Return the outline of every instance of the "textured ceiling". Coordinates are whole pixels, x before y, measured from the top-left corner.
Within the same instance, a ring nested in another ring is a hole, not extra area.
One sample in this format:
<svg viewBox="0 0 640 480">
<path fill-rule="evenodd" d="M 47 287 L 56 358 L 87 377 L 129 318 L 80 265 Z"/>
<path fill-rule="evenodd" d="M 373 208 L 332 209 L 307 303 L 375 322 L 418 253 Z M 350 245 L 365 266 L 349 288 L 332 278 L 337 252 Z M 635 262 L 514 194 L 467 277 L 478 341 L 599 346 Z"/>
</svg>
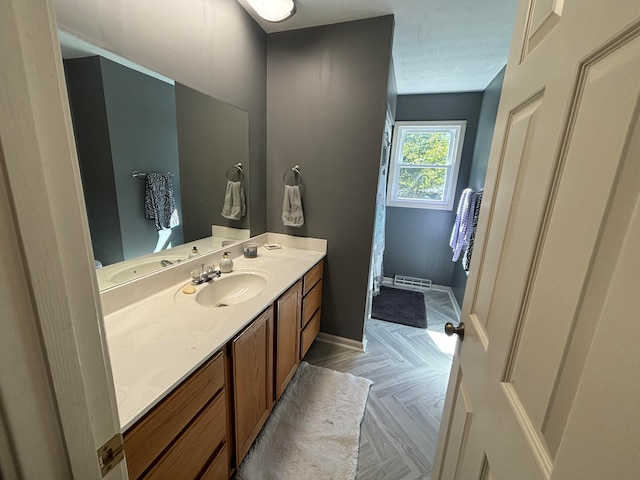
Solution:
<svg viewBox="0 0 640 480">
<path fill-rule="evenodd" d="M 258 17 L 245 0 L 238 0 L 266 32 L 270 33 L 367 18 L 388 14 L 395 14 L 393 54 L 397 85 L 399 94 L 482 91 L 506 63 L 514 19 L 517 0 L 295 0 L 297 8 L 296 14 L 290 19 L 280 23 L 269 23 Z"/>
</svg>

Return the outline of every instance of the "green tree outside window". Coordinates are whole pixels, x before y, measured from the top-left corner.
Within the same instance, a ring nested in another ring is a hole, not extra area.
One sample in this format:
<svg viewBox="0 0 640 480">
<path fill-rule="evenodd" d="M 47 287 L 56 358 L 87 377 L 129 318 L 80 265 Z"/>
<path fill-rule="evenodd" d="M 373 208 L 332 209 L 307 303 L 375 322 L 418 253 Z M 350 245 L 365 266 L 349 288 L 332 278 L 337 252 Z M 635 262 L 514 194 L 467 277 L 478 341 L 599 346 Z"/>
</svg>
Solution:
<svg viewBox="0 0 640 480">
<path fill-rule="evenodd" d="M 395 123 L 389 170 L 387 205 L 394 207 L 419 208 L 453 210 L 459 168 L 466 124 L 465 120 L 454 120 L 452 121 L 400 121 Z"/>
<path fill-rule="evenodd" d="M 432 133 L 407 133 L 404 137 L 402 156 L 399 174 L 397 196 L 402 199 L 443 200 L 444 196 L 447 177 L 447 168 L 437 168 L 448 165 L 449 149 L 452 134 L 444 132 L 434 132 Z"/>
</svg>

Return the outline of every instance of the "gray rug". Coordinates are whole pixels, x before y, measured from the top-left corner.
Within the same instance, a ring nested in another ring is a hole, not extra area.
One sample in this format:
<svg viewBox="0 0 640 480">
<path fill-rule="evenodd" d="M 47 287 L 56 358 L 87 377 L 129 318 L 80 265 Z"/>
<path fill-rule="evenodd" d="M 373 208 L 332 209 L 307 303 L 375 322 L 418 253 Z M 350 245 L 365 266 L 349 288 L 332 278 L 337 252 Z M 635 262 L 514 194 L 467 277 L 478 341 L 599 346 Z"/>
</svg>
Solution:
<svg viewBox="0 0 640 480">
<path fill-rule="evenodd" d="M 388 287 L 381 286 L 379 294 L 373 298 L 371 318 L 402 324 L 419 328 L 427 328 L 427 322 L 424 295 L 422 292 L 418 292 Z"/>
<path fill-rule="evenodd" d="M 298 480 L 302 479 L 325 480 L 352 480 L 356 477 L 359 447 L 360 429 L 372 380 L 311 365 L 303 361 L 280 400 L 274 409 L 256 441 L 237 471 L 236 478 L 243 480 Z"/>
</svg>

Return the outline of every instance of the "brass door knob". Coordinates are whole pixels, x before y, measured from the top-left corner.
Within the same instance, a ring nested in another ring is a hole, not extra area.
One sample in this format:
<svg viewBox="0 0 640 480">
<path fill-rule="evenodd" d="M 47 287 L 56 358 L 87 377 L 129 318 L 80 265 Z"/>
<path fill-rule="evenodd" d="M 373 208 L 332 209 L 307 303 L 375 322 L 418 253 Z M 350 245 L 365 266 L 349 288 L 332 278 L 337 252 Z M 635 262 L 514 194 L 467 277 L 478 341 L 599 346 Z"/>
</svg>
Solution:
<svg viewBox="0 0 640 480">
<path fill-rule="evenodd" d="M 463 341 L 464 337 L 464 332 L 465 328 L 464 323 L 461 322 L 457 327 L 455 326 L 450 322 L 449 322 L 445 324 L 444 329 L 446 335 L 451 336 L 454 334 L 458 335 L 460 339 L 460 341 Z"/>
</svg>

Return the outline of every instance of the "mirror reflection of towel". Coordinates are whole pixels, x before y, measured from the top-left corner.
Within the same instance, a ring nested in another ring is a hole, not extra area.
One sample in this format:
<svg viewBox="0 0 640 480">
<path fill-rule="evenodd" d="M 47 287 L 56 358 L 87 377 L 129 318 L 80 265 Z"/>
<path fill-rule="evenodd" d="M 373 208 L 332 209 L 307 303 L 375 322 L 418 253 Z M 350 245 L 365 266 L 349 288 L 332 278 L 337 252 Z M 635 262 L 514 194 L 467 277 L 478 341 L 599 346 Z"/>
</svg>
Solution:
<svg viewBox="0 0 640 480">
<path fill-rule="evenodd" d="M 225 218 L 233 220 L 240 220 L 246 213 L 246 203 L 244 190 L 241 182 L 238 181 L 234 182 L 228 180 L 226 190 L 223 208 L 221 214 Z"/>
<path fill-rule="evenodd" d="M 298 227 L 302 226 L 304 223 L 304 219 L 300 191 L 298 185 L 285 185 L 283 204 L 282 220 L 285 226 Z"/>
<path fill-rule="evenodd" d="M 178 213 L 176 207 L 173 191 L 171 175 L 167 173 L 154 173 L 150 172 L 146 174 L 145 185 L 145 193 L 144 204 L 145 218 L 154 221 L 156 230 L 166 229 L 176 227 L 179 223 Z"/>
</svg>

